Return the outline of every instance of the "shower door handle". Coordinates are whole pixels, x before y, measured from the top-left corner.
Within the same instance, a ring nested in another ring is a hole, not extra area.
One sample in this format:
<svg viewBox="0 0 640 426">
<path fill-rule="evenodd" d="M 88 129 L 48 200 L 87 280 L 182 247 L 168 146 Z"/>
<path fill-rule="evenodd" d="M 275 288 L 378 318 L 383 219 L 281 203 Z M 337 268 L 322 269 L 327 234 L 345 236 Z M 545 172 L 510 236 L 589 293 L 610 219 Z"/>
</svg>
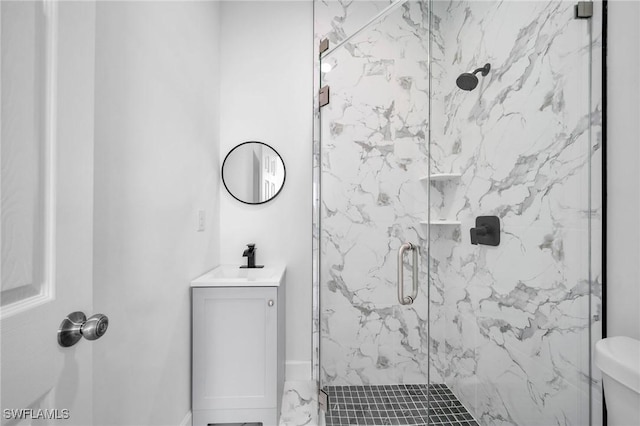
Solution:
<svg viewBox="0 0 640 426">
<path fill-rule="evenodd" d="M 418 261 L 419 247 L 411 243 L 405 243 L 400 246 L 398 253 L 398 260 L 397 262 L 398 272 L 397 276 L 398 296 L 399 303 L 403 305 L 409 305 L 413 303 L 418 295 Z M 412 251 L 412 291 L 411 296 L 404 296 L 404 283 L 403 260 L 405 251 Z"/>
</svg>

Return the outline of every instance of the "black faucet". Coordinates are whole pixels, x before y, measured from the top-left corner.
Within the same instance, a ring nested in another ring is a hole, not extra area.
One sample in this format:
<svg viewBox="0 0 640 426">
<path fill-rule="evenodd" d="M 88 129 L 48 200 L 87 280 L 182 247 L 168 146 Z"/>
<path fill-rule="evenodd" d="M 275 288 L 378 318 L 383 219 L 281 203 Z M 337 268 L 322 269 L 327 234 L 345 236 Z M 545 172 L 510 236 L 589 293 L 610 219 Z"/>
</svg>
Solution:
<svg viewBox="0 0 640 426">
<path fill-rule="evenodd" d="M 245 266 L 240 266 L 240 268 L 262 268 L 265 266 L 263 265 L 256 265 L 255 262 L 255 253 L 256 249 L 254 243 L 247 244 L 248 248 L 244 250 L 243 255 L 243 257 L 247 257 L 247 265 Z"/>
</svg>

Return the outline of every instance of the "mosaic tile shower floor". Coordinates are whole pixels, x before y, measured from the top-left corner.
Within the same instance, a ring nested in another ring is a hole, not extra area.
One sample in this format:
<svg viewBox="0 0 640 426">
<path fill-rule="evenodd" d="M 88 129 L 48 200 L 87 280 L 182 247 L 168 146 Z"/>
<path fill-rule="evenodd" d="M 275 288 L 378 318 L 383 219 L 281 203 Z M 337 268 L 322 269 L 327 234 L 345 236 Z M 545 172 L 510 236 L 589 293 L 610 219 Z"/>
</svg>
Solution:
<svg viewBox="0 0 640 426">
<path fill-rule="evenodd" d="M 331 386 L 324 388 L 329 396 L 330 408 L 325 418 L 327 426 L 356 425 L 362 426 L 379 425 L 427 425 L 427 416 L 430 425 L 471 426 L 478 426 L 478 424 L 446 385 L 442 384 L 416 384 L 412 385 L 376 385 L 354 386 Z M 431 392 L 430 397 L 431 409 L 428 409 L 428 392 Z"/>
</svg>

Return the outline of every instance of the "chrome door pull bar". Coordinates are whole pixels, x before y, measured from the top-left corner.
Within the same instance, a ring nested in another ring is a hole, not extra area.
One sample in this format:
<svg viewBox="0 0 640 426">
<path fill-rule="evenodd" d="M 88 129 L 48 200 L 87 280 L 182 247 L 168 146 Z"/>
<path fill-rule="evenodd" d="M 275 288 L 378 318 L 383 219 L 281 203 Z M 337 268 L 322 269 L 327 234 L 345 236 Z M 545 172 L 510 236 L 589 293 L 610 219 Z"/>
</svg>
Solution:
<svg viewBox="0 0 640 426">
<path fill-rule="evenodd" d="M 419 247 L 411 243 L 405 243 L 400 246 L 398 253 L 398 273 L 397 277 L 398 293 L 398 299 L 400 304 L 405 305 L 409 305 L 414 302 L 418 294 L 418 278 L 419 273 L 418 268 L 418 261 Z M 412 251 L 412 291 L 411 296 L 404 296 L 404 282 L 403 261 L 404 253 L 408 250 Z"/>
</svg>

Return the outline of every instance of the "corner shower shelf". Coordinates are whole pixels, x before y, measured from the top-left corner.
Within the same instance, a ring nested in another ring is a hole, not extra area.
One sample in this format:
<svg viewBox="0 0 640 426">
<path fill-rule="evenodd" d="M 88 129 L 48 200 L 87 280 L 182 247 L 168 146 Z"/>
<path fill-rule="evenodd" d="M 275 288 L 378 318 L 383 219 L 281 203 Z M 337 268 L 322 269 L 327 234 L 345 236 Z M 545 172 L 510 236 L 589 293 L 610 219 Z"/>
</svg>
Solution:
<svg viewBox="0 0 640 426">
<path fill-rule="evenodd" d="M 435 220 L 431 221 L 421 221 L 420 223 L 423 225 L 430 225 L 449 226 L 457 226 L 461 225 L 461 221 L 449 220 Z"/>
<path fill-rule="evenodd" d="M 435 181 L 443 181 L 457 179 L 461 177 L 461 173 L 436 173 L 438 174 L 433 174 L 426 176 L 420 178 L 420 180 Z"/>
</svg>

